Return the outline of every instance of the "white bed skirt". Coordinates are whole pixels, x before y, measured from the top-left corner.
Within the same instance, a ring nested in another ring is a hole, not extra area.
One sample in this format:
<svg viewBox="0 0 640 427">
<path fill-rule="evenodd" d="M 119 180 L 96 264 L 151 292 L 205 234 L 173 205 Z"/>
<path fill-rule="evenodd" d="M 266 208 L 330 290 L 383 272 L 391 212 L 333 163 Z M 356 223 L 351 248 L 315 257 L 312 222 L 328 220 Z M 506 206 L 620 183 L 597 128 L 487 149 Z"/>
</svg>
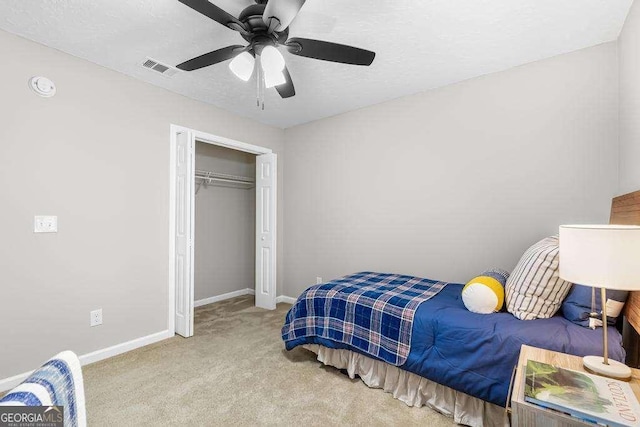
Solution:
<svg viewBox="0 0 640 427">
<path fill-rule="evenodd" d="M 317 359 L 324 364 L 341 369 L 346 369 L 350 378 L 360 377 L 368 387 L 382 389 L 408 405 L 419 407 L 425 405 L 443 414 L 453 418 L 456 423 L 477 427 L 486 426 L 509 426 L 510 424 L 504 408 L 468 395 L 381 361 L 375 360 L 358 353 L 342 349 L 332 349 L 318 345 L 307 344 L 302 347 L 317 354 Z"/>
</svg>

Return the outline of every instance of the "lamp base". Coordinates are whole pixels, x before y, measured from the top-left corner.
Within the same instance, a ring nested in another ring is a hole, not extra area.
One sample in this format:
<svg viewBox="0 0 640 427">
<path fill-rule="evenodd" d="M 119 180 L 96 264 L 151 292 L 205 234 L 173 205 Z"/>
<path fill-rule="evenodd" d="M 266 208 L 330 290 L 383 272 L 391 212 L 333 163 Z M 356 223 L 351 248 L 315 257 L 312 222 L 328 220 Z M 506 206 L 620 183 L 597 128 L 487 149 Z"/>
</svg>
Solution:
<svg viewBox="0 0 640 427">
<path fill-rule="evenodd" d="M 600 356 L 585 356 L 583 359 L 583 365 L 585 369 L 596 374 L 612 378 L 624 380 L 630 379 L 632 373 L 630 368 L 624 364 L 614 360 L 609 359 L 609 364 L 604 364 L 604 358 Z"/>
</svg>

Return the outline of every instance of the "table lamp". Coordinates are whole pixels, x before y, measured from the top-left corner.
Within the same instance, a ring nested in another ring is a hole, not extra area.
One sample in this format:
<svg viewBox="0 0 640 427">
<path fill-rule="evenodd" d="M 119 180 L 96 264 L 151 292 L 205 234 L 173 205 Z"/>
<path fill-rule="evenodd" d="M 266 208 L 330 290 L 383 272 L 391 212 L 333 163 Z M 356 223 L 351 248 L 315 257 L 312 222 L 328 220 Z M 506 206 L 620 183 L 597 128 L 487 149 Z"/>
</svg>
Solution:
<svg viewBox="0 0 640 427">
<path fill-rule="evenodd" d="M 631 377 L 631 369 L 624 364 L 608 358 L 607 323 L 606 289 L 612 289 L 632 291 L 640 290 L 640 226 L 612 225 L 561 225 L 559 229 L 559 277 L 573 283 L 601 288 L 601 298 L 604 346 L 604 356 L 584 356 L 582 365 L 591 372 L 612 378 L 627 379 Z"/>
</svg>

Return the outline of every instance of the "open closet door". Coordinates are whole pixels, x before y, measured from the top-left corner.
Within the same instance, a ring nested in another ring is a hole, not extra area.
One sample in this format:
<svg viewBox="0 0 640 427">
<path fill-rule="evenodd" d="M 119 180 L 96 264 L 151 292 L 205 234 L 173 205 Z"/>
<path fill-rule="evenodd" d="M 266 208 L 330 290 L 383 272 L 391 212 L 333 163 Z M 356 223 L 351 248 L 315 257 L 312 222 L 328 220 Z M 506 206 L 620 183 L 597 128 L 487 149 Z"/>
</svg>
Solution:
<svg viewBox="0 0 640 427">
<path fill-rule="evenodd" d="M 271 153 L 257 156 L 256 161 L 256 266 L 255 270 L 256 276 L 255 302 L 257 307 L 271 310 L 276 308 L 276 218 L 277 158 L 275 154 Z"/>
<path fill-rule="evenodd" d="M 175 279 L 176 287 L 175 310 L 175 332 L 184 337 L 189 337 L 193 335 L 193 254 L 193 242 L 194 206 L 193 187 L 194 175 L 191 169 L 194 162 L 195 141 L 193 135 L 189 132 L 181 132 L 176 135 L 176 187 L 175 191 L 176 197 L 175 252 Z"/>
</svg>

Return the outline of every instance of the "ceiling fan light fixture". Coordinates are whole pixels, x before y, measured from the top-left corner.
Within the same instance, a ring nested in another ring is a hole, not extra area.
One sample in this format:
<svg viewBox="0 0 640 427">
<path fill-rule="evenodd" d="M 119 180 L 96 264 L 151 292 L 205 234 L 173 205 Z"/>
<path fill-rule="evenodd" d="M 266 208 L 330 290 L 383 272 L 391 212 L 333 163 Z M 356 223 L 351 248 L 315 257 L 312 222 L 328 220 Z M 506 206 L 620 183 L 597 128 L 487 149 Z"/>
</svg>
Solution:
<svg viewBox="0 0 640 427">
<path fill-rule="evenodd" d="M 248 52 L 243 52 L 235 57 L 229 64 L 230 70 L 239 78 L 244 81 L 248 81 L 251 77 L 253 73 L 255 62 L 254 57 Z"/>
<path fill-rule="evenodd" d="M 284 58 L 277 48 L 273 46 L 269 45 L 263 48 L 260 57 L 260 61 L 262 68 L 265 72 L 267 74 L 272 71 L 277 71 L 281 73 L 285 67 L 285 62 Z"/>
<path fill-rule="evenodd" d="M 281 85 L 286 83 L 286 78 L 282 70 L 264 70 L 264 80 L 266 88 L 270 88 Z"/>
</svg>

